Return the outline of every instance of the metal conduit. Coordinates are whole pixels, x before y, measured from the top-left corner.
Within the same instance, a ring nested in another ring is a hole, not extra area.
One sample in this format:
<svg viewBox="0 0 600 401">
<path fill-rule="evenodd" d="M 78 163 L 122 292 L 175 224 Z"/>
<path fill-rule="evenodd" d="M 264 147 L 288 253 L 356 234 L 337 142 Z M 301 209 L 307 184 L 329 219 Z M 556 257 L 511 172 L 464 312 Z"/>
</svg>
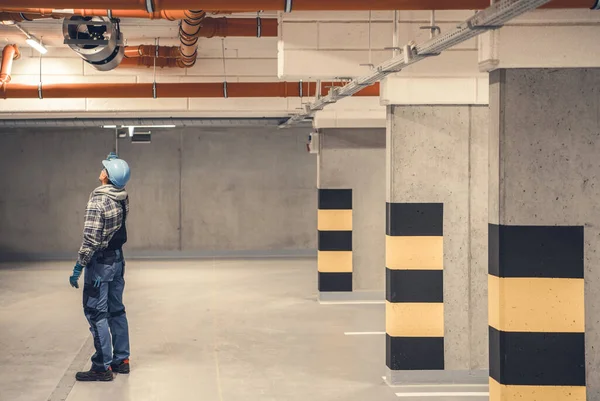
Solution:
<svg viewBox="0 0 600 401">
<path fill-rule="evenodd" d="M 439 55 L 441 52 L 490 30 L 497 29 L 510 20 L 549 2 L 551 0 L 500 0 L 483 11 L 479 12 L 474 16 L 446 34 L 440 35 L 420 45 L 414 46 L 405 46 L 401 54 L 377 66 L 371 74 L 355 79 L 341 88 L 333 88 L 328 95 L 306 106 L 306 111 L 290 118 L 281 128 L 289 127 L 313 116 L 316 112 L 324 109 L 327 105 L 335 103 L 344 98 L 352 96 L 361 91 L 366 87 L 380 81 L 390 74 L 400 72 L 403 68 L 416 63 L 426 58 Z"/>
</svg>

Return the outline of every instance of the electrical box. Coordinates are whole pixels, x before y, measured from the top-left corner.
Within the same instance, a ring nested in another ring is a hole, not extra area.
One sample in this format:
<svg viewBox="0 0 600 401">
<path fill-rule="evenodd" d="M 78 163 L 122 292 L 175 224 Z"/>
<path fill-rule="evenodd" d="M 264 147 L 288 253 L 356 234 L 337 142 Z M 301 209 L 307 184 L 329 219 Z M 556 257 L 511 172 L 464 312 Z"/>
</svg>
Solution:
<svg viewBox="0 0 600 401">
<path fill-rule="evenodd" d="M 151 143 L 151 131 L 146 131 L 148 132 L 134 132 L 132 136 L 131 137 L 131 142 L 135 144 L 144 144 Z"/>
</svg>

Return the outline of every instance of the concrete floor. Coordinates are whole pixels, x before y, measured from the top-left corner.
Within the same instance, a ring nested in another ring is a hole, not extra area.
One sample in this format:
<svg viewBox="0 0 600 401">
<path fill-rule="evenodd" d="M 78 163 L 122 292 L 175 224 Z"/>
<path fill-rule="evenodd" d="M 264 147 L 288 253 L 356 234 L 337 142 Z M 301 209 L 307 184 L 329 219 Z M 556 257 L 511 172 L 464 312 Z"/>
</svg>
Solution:
<svg viewBox="0 0 600 401">
<path fill-rule="evenodd" d="M 348 336 L 344 332 L 384 332 L 384 305 L 319 305 L 315 300 L 316 279 L 315 260 L 293 260 L 220 260 L 169 262 L 130 261 L 127 266 L 126 304 L 130 323 L 132 346 L 132 375 L 119 375 L 113 383 L 74 383 L 73 371 L 89 367 L 91 340 L 81 308 L 81 291 L 70 288 L 68 283 L 71 267 L 69 263 L 52 263 L 0 265 L 0 400 L 23 401 L 67 400 L 160 401 L 199 399 L 204 401 L 247 400 L 334 401 L 397 400 L 393 390 L 383 383 L 382 377 L 385 367 L 383 334 Z"/>
</svg>

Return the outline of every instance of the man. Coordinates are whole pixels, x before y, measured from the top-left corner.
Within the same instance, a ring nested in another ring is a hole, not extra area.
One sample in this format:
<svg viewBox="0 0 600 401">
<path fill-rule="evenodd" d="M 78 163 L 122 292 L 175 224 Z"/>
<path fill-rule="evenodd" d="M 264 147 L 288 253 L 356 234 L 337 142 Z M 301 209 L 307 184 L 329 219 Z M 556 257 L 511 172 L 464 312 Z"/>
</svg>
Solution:
<svg viewBox="0 0 600 401">
<path fill-rule="evenodd" d="M 130 372 L 129 359 L 130 354 L 128 324 L 122 299 L 124 287 L 124 273 L 125 263 L 121 247 L 127 242 L 126 220 L 129 209 L 128 195 L 125 187 L 130 178 L 130 170 L 128 164 L 112 152 L 103 163 L 104 167 L 99 178 L 101 185 L 91 193 L 86 210 L 82 245 L 77 262 L 69 279 L 71 286 L 79 288 L 78 280 L 84 267 L 85 271 L 83 294 L 83 303 L 84 313 L 89 323 L 96 352 L 91 358 L 92 366 L 89 371 L 76 373 L 76 381 L 113 381 L 113 372 L 126 374 Z"/>
</svg>

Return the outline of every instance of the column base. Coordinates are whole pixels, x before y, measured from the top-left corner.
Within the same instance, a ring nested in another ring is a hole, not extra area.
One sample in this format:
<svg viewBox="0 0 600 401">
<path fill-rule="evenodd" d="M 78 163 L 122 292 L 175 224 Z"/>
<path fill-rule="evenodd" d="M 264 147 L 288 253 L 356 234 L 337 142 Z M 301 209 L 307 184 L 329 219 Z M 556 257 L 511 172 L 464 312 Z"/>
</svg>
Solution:
<svg viewBox="0 0 600 401">
<path fill-rule="evenodd" d="M 385 291 L 353 291 L 351 292 L 319 292 L 317 296 L 318 302 L 322 304 L 341 303 L 346 303 L 350 304 L 355 303 L 366 303 L 381 304 L 385 303 Z"/>
<path fill-rule="evenodd" d="M 454 371 L 441 370 L 437 371 L 396 371 L 386 368 L 386 375 L 384 379 L 387 385 L 391 387 L 406 385 L 446 385 L 450 384 L 455 385 L 489 385 L 489 370 L 478 370 L 466 371 L 468 370 Z"/>
</svg>

